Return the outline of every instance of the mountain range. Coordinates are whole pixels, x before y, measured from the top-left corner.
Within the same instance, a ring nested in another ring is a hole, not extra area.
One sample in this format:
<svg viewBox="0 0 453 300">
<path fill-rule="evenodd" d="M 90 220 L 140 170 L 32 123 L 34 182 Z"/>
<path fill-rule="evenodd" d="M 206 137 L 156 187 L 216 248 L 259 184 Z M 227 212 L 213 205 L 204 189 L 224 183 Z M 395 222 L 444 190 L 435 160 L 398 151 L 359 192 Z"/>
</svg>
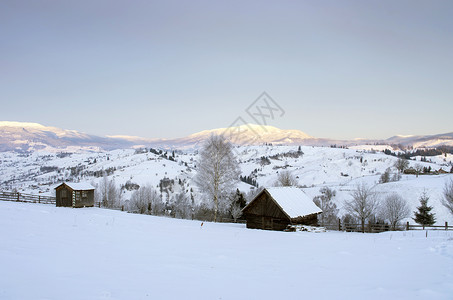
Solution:
<svg viewBox="0 0 453 300">
<path fill-rule="evenodd" d="M 196 148 L 211 135 L 223 135 L 236 145 L 256 145 L 268 143 L 279 145 L 293 145 L 326 146 L 334 144 L 347 146 L 369 144 L 399 144 L 407 146 L 420 147 L 453 146 L 453 132 L 444 134 L 430 135 L 396 136 L 383 140 L 364 139 L 348 140 L 338 140 L 313 137 L 299 130 L 286 130 L 266 125 L 247 124 L 235 127 L 207 130 L 192 134 L 186 137 L 171 139 L 154 139 L 131 136 L 99 136 L 82 133 L 74 130 L 67 130 L 35 123 L 0 121 L 0 151 L 29 151 L 46 149 L 50 148 L 57 149 L 82 148 L 95 151 L 137 147 L 151 147 L 173 149 L 183 149 Z"/>
</svg>

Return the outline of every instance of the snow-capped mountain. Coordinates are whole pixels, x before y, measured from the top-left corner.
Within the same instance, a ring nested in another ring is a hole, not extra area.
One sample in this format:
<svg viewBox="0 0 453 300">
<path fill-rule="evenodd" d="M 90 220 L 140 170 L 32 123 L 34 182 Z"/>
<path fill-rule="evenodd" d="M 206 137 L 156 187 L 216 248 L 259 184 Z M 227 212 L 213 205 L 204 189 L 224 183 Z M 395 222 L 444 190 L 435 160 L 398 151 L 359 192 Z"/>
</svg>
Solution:
<svg viewBox="0 0 453 300">
<path fill-rule="evenodd" d="M 449 146 L 453 146 L 453 132 L 449 133 L 435 135 L 419 136 L 421 135 L 402 136 L 400 135 L 392 137 L 386 140 L 384 140 L 390 144 L 394 144 L 411 145 L 415 148 L 424 147 L 434 147 L 444 145 Z"/>
<path fill-rule="evenodd" d="M 182 148 L 195 147 L 211 136 L 214 135 L 223 135 L 233 143 L 237 145 L 258 145 L 267 143 L 288 145 L 303 144 L 310 140 L 315 140 L 314 138 L 299 130 L 285 130 L 270 126 L 251 124 L 241 125 L 241 126 L 208 130 L 206 130 L 181 138 L 169 140 L 160 140 L 161 146 L 172 148 Z"/>
<path fill-rule="evenodd" d="M 54 127 L 46 126 L 36 123 L 16 122 L 0 121 L 0 151 L 28 151 L 45 149 L 49 147 L 54 148 L 63 148 L 74 147 L 111 150 L 111 149 L 131 147 L 134 143 L 130 142 L 125 139 L 121 139 L 105 137 L 101 137 L 78 132 L 74 130 L 66 130 Z"/>
<path fill-rule="evenodd" d="M 202 131 L 185 137 L 173 139 L 154 139 L 131 136 L 108 136 L 104 137 L 82 133 L 74 130 L 67 130 L 34 123 L 0 121 L 0 151 L 30 151 L 54 148 L 59 150 L 69 148 L 75 149 L 79 148 L 97 150 L 104 150 L 121 149 L 135 147 L 152 147 L 170 149 L 183 149 L 196 148 L 205 140 L 212 135 L 223 135 L 236 145 L 260 145 L 264 144 L 287 145 L 326 146 L 334 144 L 348 146 L 370 144 L 382 144 L 389 145 L 394 144 L 411 145 L 415 147 L 434 147 L 442 145 L 453 146 L 453 133 L 424 136 L 395 136 L 385 140 L 368 140 L 364 139 L 350 140 L 337 140 L 313 137 L 299 130 L 286 130 L 266 125 L 247 124 L 235 127 L 223 128 Z"/>
</svg>

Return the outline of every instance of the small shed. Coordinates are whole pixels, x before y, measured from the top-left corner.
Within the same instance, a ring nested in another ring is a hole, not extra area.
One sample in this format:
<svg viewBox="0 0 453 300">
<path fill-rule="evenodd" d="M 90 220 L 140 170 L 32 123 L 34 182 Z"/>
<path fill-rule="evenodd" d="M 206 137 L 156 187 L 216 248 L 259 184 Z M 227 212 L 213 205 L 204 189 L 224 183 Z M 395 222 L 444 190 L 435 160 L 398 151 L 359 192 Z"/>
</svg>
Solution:
<svg viewBox="0 0 453 300">
<path fill-rule="evenodd" d="M 266 188 L 255 197 L 242 211 L 246 220 L 247 228 L 271 230 L 285 230 L 290 225 L 302 224 L 305 225 L 313 225 L 317 224 L 317 215 L 323 211 L 315 205 L 311 198 L 304 193 L 301 189 L 294 187 L 274 187 L 272 188 Z"/>
<path fill-rule="evenodd" d="M 62 183 L 55 188 L 56 192 L 56 206 L 69 207 L 94 207 L 94 192 L 95 188 L 91 184 L 85 183 Z"/>
</svg>

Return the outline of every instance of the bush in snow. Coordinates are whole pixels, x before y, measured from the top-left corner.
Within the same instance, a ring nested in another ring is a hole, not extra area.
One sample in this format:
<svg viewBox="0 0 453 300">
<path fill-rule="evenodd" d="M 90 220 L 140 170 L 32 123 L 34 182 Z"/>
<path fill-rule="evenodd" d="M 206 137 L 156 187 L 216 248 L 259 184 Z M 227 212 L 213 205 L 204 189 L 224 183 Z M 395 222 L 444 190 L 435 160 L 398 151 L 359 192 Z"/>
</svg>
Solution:
<svg viewBox="0 0 453 300">
<path fill-rule="evenodd" d="M 274 186 L 286 187 L 289 186 L 297 186 L 298 182 L 296 177 L 289 171 L 285 170 L 278 173 L 276 183 L 275 181 Z"/>
</svg>

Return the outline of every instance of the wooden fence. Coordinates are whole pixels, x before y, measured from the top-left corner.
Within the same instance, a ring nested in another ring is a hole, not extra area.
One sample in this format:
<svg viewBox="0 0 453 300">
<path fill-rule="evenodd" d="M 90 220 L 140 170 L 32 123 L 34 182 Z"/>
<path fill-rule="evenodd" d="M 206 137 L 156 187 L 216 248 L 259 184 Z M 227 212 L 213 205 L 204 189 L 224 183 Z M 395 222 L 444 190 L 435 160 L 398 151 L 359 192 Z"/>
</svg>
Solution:
<svg viewBox="0 0 453 300">
<path fill-rule="evenodd" d="M 362 231 L 362 224 L 358 224 L 346 223 L 342 222 L 339 218 L 338 223 L 334 224 L 325 224 L 322 226 L 329 230 L 334 230 L 350 232 L 359 232 L 376 233 L 394 230 L 398 231 L 411 230 L 453 230 L 453 226 L 449 226 L 447 221 L 445 225 L 429 226 L 416 225 L 412 225 L 408 222 L 405 224 L 399 224 L 393 229 L 391 225 L 387 224 L 365 224 Z"/>
<path fill-rule="evenodd" d="M 23 202 L 34 203 L 52 204 L 56 204 L 56 197 L 48 196 L 37 195 L 24 193 L 14 192 L 0 192 L 0 200 L 7 201 Z"/>
</svg>

